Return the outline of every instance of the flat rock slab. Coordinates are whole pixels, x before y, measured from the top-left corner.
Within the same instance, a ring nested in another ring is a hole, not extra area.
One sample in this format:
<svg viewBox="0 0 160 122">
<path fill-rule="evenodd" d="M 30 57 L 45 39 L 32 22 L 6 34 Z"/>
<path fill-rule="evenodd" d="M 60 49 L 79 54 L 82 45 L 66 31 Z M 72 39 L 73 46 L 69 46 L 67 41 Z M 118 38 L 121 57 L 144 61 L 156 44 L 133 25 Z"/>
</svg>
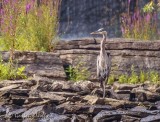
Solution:
<svg viewBox="0 0 160 122">
<path fill-rule="evenodd" d="M 59 114 L 79 114 L 84 112 L 84 110 L 87 110 L 83 107 L 87 104 L 83 103 L 79 103 L 75 104 L 73 103 L 67 102 L 62 104 L 61 104 L 57 106 L 56 105 L 55 114 L 57 112 Z"/>
<path fill-rule="evenodd" d="M 39 106 L 31 108 L 23 113 L 22 116 L 22 118 L 26 119 L 25 118 L 37 119 L 38 117 L 38 119 L 41 118 L 45 117 L 46 115 L 50 113 L 50 109 L 46 106 L 44 105 L 40 105 L 42 106 Z"/>
<path fill-rule="evenodd" d="M 66 98 L 62 96 L 54 94 L 55 93 L 49 92 L 40 92 L 39 94 L 41 98 L 49 99 L 55 102 L 58 102 L 65 101 Z"/>
<path fill-rule="evenodd" d="M 65 92 L 50 92 L 53 94 L 60 96 L 67 97 L 71 97 L 79 95 L 77 93 Z"/>
<path fill-rule="evenodd" d="M 29 108 L 37 106 L 45 105 L 51 102 L 49 101 L 51 100 L 42 100 L 37 102 L 35 101 L 33 102 L 28 104 L 24 104 L 23 107 Z"/>
<path fill-rule="evenodd" d="M 123 115 L 122 116 L 121 121 L 124 122 L 140 122 L 141 118 L 131 116 Z"/>
<path fill-rule="evenodd" d="M 11 85 L 1 88 L 0 89 L 0 93 L 2 91 L 6 91 L 17 88 L 21 85 L 13 84 L 15 85 Z"/>
<path fill-rule="evenodd" d="M 0 115 L 4 115 L 6 112 L 6 108 L 2 106 L 0 106 Z"/>
<path fill-rule="evenodd" d="M 51 77 L 57 79 L 66 79 L 66 75 L 63 66 L 62 61 L 59 56 L 58 54 L 50 52 L 51 53 L 45 52 L 40 52 L 22 51 L 24 52 L 15 51 L 14 55 L 17 62 L 18 61 L 18 66 L 24 66 L 26 67 L 25 71 L 28 75 L 32 75 L 34 74 L 47 77 Z M 9 61 L 9 52 L 2 52 L 2 59 L 5 61 Z"/>
<path fill-rule="evenodd" d="M 120 120 L 121 116 L 122 115 L 126 113 L 122 111 L 103 111 L 99 112 L 93 119 L 93 122 L 99 122 L 112 121 L 113 119 L 114 116 L 114 120 L 118 120 L 116 121 Z"/>
<path fill-rule="evenodd" d="M 22 114 L 26 111 L 28 110 L 25 108 L 21 108 L 23 109 L 19 109 L 6 113 L 6 114 L 5 118 L 12 119 L 13 118 L 17 119 L 22 118 Z"/>
<path fill-rule="evenodd" d="M 133 108 L 129 111 L 132 111 L 141 113 L 142 116 L 153 115 L 158 114 L 160 111 L 160 110 L 147 110 L 147 108 L 142 106 L 137 106 Z"/>
<path fill-rule="evenodd" d="M 19 84 L 31 82 L 28 80 L 14 80 L 16 81 L 10 80 L 5 80 L 0 83 L 0 84 L 4 84 L 5 86 L 8 85 Z"/>
<path fill-rule="evenodd" d="M 108 121 L 109 122 L 113 120 L 115 120 L 120 121 L 122 116 L 122 115 L 133 116 L 137 116 L 138 118 L 139 114 L 139 113 L 134 112 L 126 110 L 121 111 L 123 110 L 116 110 L 110 111 L 106 110 L 108 111 L 102 111 L 97 114 L 93 119 L 93 122 L 103 122 Z"/>
<path fill-rule="evenodd" d="M 87 101 L 88 101 L 89 104 L 93 105 L 97 104 L 104 105 L 105 103 L 105 99 L 95 96 L 91 95 L 88 95 L 83 98 L 83 99 Z"/>
<path fill-rule="evenodd" d="M 160 114 L 156 114 L 158 115 L 150 115 L 146 117 L 141 119 L 140 122 L 159 122 L 160 120 Z"/>
<path fill-rule="evenodd" d="M 133 90 L 131 89 L 136 88 L 140 85 L 128 84 L 120 84 L 116 82 L 113 84 L 113 88 L 116 90 Z"/>
<path fill-rule="evenodd" d="M 53 113 L 51 113 L 47 115 L 43 118 L 38 121 L 39 122 L 71 122 L 71 119 L 68 117 L 64 115 L 60 115 Z"/>
<path fill-rule="evenodd" d="M 8 92 L 11 94 L 17 94 L 15 95 L 19 94 L 18 95 L 28 96 L 28 95 L 30 91 L 29 89 L 12 89 Z"/>
<path fill-rule="evenodd" d="M 96 114 L 103 110 L 114 110 L 113 107 L 112 107 L 109 105 L 84 105 L 86 106 L 82 106 L 82 109 L 84 113 L 87 112 L 85 113 Z"/>
</svg>

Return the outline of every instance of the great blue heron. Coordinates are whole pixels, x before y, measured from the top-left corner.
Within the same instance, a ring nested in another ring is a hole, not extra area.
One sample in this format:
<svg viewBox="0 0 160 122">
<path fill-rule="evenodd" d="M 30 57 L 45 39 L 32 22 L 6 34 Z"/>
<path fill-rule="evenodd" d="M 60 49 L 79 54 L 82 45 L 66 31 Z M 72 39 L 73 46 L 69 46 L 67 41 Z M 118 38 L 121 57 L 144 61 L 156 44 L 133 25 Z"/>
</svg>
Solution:
<svg viewBox="0 0 160 122">
<path fill-rule="evenodd" d="M 107 36 L 107 32 L 102 29 L 104 28 L 102 28 L 97 31 L 90 33 L 93 34 L 103 35 L 103 39 L 101 40 L 100 49 L 100 53 L 97 57 L 97 76 L 100 82 L 100 87 L 102 88 L 103 92 L 103 98 L 105 98 L 105 85 L 107 81 L 108 83 L 108 78 L 110 73 L 111 67 L 111 58 L 110 53 L 107 52 L 106 54 L 105 48 L 105 44 Z"/>
</svg>

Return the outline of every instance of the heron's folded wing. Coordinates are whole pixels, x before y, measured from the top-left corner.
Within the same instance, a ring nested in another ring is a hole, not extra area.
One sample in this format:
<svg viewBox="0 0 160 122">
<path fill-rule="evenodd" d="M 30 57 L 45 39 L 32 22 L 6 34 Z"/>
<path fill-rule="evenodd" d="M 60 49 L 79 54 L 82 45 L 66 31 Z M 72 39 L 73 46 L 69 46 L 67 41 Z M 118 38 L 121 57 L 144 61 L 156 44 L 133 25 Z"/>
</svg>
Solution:
<svg viewBox="0 0 160 122">
<path fill-rule="evenodd" d="M 97 77 L 101 76 L 100 75 L 99 62 L 99 54 L 97 57 Z"/>
</svg>

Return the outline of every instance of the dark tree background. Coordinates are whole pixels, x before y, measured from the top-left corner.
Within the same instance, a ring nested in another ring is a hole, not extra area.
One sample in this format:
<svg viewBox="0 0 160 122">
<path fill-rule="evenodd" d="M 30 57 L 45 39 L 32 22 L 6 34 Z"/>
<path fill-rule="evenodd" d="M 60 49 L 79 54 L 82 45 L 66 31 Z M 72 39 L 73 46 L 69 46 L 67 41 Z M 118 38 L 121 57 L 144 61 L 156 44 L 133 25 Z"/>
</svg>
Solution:
<svg viewBox="0 0 160 122">
<path fill-rule="evenodd" d="M 109 38 L 110 37 L 117 37 L 121 36 L 120 25 L 120 17 L 122 13 L 133 12 L 136 8 L 143 7 L 148 0 L 131 0 L 130 5 L 128 4 L 128 0 L 62 0 L 61 6 L 60 17 L 60 25 L 59 32 L 62 38 L 71 38 L 86 37 L 90 36 L 90 32 L 91 32 L 103 27 L 104 29 L 108 31 Z"/>
</svg>

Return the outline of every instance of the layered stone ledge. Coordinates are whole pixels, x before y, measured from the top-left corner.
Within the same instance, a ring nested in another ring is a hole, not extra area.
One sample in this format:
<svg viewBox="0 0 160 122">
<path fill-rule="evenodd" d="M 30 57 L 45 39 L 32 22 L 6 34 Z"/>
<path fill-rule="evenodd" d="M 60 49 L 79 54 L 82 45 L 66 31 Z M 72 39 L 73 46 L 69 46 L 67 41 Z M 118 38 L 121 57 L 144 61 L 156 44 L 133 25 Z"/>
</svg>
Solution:
<svg viewBox="0 0 160 122">
<path fill-rule="evenodd" d="M 15 64 L 16 62 L 19 66 L 23 66 L 22 65 L 26 67 L 26 71 L 27 75 L 31 76 L 35 74 L 36 75 L 44 77 L 46 77 L 58 80 L 65 80 L 66 78 L 66 74 L 65 74 L 63 66 L 62 61 L 59 57 L 59 55 L 55 53 L 37 52 L 20 52 L 16 51 L 14 57 L 15 55 Z M 10 61 L 9 60 L 10 54 L 9 52 L 1 52 L 2 56 L 2 59 L 6 62 Z"/>
<path fill-rule="evenodd" d="M 149 70 L 153 70 L 160 71 L 160 41 L 137 41 L 130 39 L 130 40 L 119 38 L 115 39 L 107 39 L 106 46 L 105 44 L 106 50 L 106 51 L 110 52 L 112 57 L 112 72 L 116 75 L 124 73 L 130 73 L 132 65 L 135 67 L 135 71 L 139 72 L 141 70 L 145 70 L 145 71 Z M 100 38 L 95 39 L 89 38 L 85 38 L 87 39 L 81 39 L 66 41 L 61 41 L 58 45 L 54 51 L 55 52 L 59 54 L 62 61 L 64 65 L 68 64 L 69 65 L 76 65 L 79 61 L 86 62 L 86 65 L 91 73 L 90 81 L 91 80 L 96 80 L 96 59 L 100 49 Z M 78 57 L 82 57 L 83 58 L 78 58 Z"/>
<path fill-rule="evenodd" d="M 79 62 L 84 62 L 85 66 L 86 67 L 87 67 L 91 75 L 92 76 L 88 79 L 92 81 L 97 81 L 96 74 L 96 65 L 97 55 L 99 54 L 100 46 L 100 40 L 99 38 L 95 39 L 89 38 L 88 39 L 84 39 L 65 41 L 60 41 L 56 48 L 53 52 L 49 53 L 43 52 L 20 52 L 16 51 L 15 54 L 15 58 L 19 65 L 23 65 L 26 66 L 26 72 L 29 76 L 34 74 L 38 75 L 55 79 L 62 79 L 62 80 L 66 79 L 66 75 L 65 72 L 64 67 L 70 65 L 75 65 Z M 132 65 L 135 67 L 135 71 L 139 72 L 141 70 L 153 70 L 160 71 L 160 41 L 138 41 L 122 39 L 107 39 L 106 46 L 105 44 L 106 50 L 106 51 L 110 52 L 112 57 L 112 73 L 116 75 L 127 73 L 130 73 Z M 4 61 L 8 61 L 9 59 L 9 52 L 1 52 Z"/>
</svg>

